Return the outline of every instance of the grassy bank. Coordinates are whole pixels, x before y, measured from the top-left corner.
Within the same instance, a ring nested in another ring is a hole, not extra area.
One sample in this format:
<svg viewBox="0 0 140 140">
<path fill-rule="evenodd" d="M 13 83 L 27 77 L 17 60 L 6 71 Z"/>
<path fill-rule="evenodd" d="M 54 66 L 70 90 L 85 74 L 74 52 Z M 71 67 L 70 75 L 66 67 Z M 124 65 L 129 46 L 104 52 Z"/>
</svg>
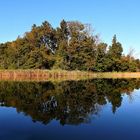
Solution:
<svg viewBox="0 0 140 140">
<path fill-rule="evenodd" d="M 56 70 L 0 70 L 0 80 L 5 80 L 22 81 L 30 81 L 28 80 L 35 81 L 55 81 L 72 80 L 79 80 L 91 78 L 93 77 L 93 73 L 89 72 L 76 71 L 72 71 Z"/>
<path fill-rule="evenodd" d="M 0 80 L 5 80 L 22 81 L 30 81 L 28 80 L 35 81 L 55 81 L 72 80 L 81 80 L 95 78 L 140 78 L 140 72 L 113 72 L 97 73 L 91 72 L 77 71 L 73 71 L 55 70 L 0 70 Z"/>
</svg>

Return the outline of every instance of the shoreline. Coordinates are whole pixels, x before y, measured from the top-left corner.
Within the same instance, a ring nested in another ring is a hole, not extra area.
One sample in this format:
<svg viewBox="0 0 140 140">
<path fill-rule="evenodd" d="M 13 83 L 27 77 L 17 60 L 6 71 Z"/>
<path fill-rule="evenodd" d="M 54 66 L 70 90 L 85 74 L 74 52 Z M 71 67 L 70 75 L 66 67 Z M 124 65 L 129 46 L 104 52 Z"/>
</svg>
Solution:
<svg viewBox="0 0 140 140">
<path fill-rule="evenodd" d="M 38 69 L 28 70 L 21 70 L 17 69 L 19 70 L 0 70 L 0 81 L 57 81 L 74 80 L 79 80 L 94 79 L 99 78 L 108 79 L 112 78 L 115 79 L 132 78 L 140 78 L 140 72 L 98 72 L 80 71 L 75 71 L 57 70 L 42 70 Z"/>
</svg>

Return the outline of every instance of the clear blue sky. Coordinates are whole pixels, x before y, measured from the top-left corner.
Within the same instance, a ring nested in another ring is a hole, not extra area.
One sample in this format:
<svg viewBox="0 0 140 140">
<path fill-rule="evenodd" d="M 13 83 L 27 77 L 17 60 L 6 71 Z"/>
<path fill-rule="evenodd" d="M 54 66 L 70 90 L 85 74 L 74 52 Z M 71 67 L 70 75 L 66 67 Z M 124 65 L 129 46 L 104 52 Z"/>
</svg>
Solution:
<svg viewBox="0 0 140 140">
<path fill-rule="evenodd" d="M 36 24 L 39 25 L 45 20 L 49 21 L 54 27 L 58 26 L 60 21 L 63 19 L 68 20 L 76 20 L 80 21 L 84 23 L 90 23 L 95 28 L 95 32 L 99 34 L 101 39 L 107 43 L 111 43 L 112 36 L 115 34 L 117 35 L 118 39 L 123 45 L 125 54 L 129 49 L 131 47 L 135 49 L 137 57 L 140 52 L 140 0 L 0 0 L 0 43 L 4 42 L 9 41 L 16 39 L 18 35 L 23 35 L 27 31 L 31 29 L 32 24 Z"/>
</svg>

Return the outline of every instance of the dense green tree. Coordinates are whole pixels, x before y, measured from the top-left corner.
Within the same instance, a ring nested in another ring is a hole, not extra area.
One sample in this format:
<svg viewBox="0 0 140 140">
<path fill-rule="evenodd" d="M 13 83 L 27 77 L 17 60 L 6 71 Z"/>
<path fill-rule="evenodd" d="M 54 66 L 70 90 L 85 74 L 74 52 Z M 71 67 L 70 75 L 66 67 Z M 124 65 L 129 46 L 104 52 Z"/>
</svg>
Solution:
<svg viewBox="0 0 140 140">
<path fill-rule="evenodd" d="M 95 71 L 101 72 L 106 71 L 107 71 L 107 66 L 109 65 L 105 62 L 107 62 L 106 56 L 107 48 L 107 44 L 103 43 L 100 43 L 97 48 L 96 53 L 96 62 L 95 60 L 96 63 L 93 69 Z"/>
<path fill-rule="evenodd" d="M 108 51 L 106 55 L 106 61 L 105 59 L 106 63 L 105 65 L 107 66 L 106 72 L 107 71 L 121 71 L 120 67 L 122 54 L 123 50 L 121 43 L 117 41 L 116 35 L 115 34 L 112 40 L 112 45 L 110 46 Z"/>
<path fill-rule="evenodd" d="M 0 69 L 54 69 L 75 70 L 79 70 L 103 72 L 112 71 L 140 71 L 140 60 L 135 58 L 130 55 L 122 55 L 123 49 L 121 43 L 117 39 L 115 34 L 112 41 L 112 45 L 108 47 L 106 43 L 99 41 L 98 35 L 93 35 L 92 31 L 89 25 L 81 23 L 77 21 L 68 21 L 62 20 L 59 27 L 53 28 L 49 22 L 45 21 L 39 26 L 33 25 L 30 32 L 26 32 L 23 37 L 19 37 L 14 41 L 0 44 Z"/>
<path fill-rule="evenodd" d="M 67 25 L 63 20 L 61 23 L 61 28 L 63 27 L 65 29 L 67 37 L 63 38 L 60 41 L 58 48 L 58 57 L 55 58 L 58 59 L 56 64 L 58 69 L 59 68 L 69 70 L 90 70 L 93 68 L 95 61 L 94 59 L 95 55 L 95 46 L 96 48 L 95 39 L 93 36 L 89 36 L 85 30 L 85 26 L 82 23 L 78 22 L 67 22 Z M 59 31 L 63 31 L 63 29 L 59 29 L 61 30 Z M 65 24 L 65 28 L 64 26 Z M 58 61 L 59 59 L 59 63 Z"/>
<path fill-rule="evenodd" d="M 112 44 L 109 48 L 108 55 L 111 55 L 109 56 L 116 59 L 120 59 L 122 55 L 123 49 L 121 43 L 117 41 L 116 35 L 114 35 L 112 42 Z"/>
</svg>

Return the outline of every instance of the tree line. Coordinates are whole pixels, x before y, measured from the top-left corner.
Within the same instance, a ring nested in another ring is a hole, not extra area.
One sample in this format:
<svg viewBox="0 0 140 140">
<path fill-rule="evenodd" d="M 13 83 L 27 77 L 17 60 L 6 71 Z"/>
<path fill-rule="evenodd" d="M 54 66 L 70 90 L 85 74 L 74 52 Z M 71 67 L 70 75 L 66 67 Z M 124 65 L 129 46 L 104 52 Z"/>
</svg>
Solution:
<svg viewBox="0 0 140 140">
<path fill-rule="evenodd" d="M 117 39 L 116 35 L 113 36 L 112 43 L 110 46 L 102 41 L 100 41 L 98 36 L 93 34 L 90 28 L 90 25 L 86 24 L 82 24 L 81 22 L 75 21 L 68 21 L 62 20 L 59 27 L 53 28 L 49 22 L 45 21 L 39 26 L 34 24 L 30 32 L 26 32 L 23 37 L 18 37 L 15 41 L 3 43 L 0 44 L 0 69 L 55 69 L 72 70 L 95 71 L 99 72 L 120 71 L 129 71 L 131 72 L 140 71 L 140 60 L 135 58 L 129 54 L 124 56 L 123 52 L 123 48 L 121 43 Z"/>
</svg>

